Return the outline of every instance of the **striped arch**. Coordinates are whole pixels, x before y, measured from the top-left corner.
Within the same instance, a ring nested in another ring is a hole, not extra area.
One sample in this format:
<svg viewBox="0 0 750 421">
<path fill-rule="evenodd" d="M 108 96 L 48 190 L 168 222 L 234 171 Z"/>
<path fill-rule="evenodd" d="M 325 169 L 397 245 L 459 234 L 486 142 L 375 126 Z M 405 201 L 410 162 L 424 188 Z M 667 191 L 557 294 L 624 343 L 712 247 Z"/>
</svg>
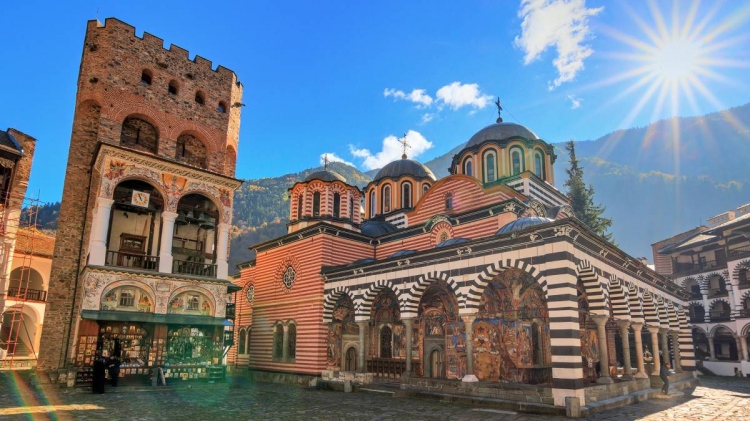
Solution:
<svg viewBox="0 0 750 421">
<path fill-rule="evenodd" d="M 723 324 L 718 324 L 712 328 L 709 333 L 709 338 L 713 338 L 717 332 L 718 331 L 723 328 L 724 329 L 725 329 L 734 335 L 735 333 L 731 328 Z"/>
<path fill-rule="evenodd" d="M 542 279 L 537 268 L 529 264 L 522 260 L 510 259 L 505 259 L 488 265 L 478 276 L 469 287 L 465 297 L 462 297 L 465 302 L 465 308 L 477 311 L 480 303 L 483 292 L 491 280 L 500 273 L 506 269 L 519 269 L 531 275 L 534 280 L 542 287 L 546 300 L 548 295 L 546 280 Z"/>
<path fill-rule="evenodd" d="M 689 290 L 688 283 L 691 281 L 695 281 L 700 287 L 701 283 L 694 277 L 687 277 L 682 280 L 681 285 L 684 288 Z"/>
<path fill-rule="evenodd" d="M 732 280 L 735 285 L 736 285 L 740 282 L 739 277 L 740 273 L 742 270 L 746 270 L 750 271 L 750 259 L 745 259 L 747 260 L 740 261 L 735 267 L 732 273 Z"/>
<path fill-rule="evenodd" d="M 364 317 L 369 318 L 374 300 L 379 293 L 385 289 L 391 290 L 395 295 L 399 301 L 399 310 L 403 312 L 404 311 L 402 299 L 399 293 L 399 289 L 394 286 L 389 280 L 380 280 L 368 287 L 361 300 L 355 302 L 355 317 L 359 318 Z"/>
<path fill-rule="evenodd" d="M 588 297 L 589 309 L 592 314 L 602 314 L 609 315 L 608 291 L 604 285 L 599 281 L 599 277 L 594 267 L 588 261 L 583 260 L 578 263 L 576 268 L 578 277 L 581 281 L 586 291 Z"/>
<path fill-rule="evenodd" d="M 654 296 L 646 289 L 643 293 L 643 305 L 644 317 L 647 325 L 654 327 L 660 326 L 660 321 Z"/>
<path fill-rule="evenodd" d="M 633 284 L 631 283 L 627 285 L 628 293 L 628 297 L 631 316 L 631 321 L 638 323 L 645 323 L 645 319 L 642 302 L 642 299 L 638 293 L 638 288 Z"/>
<path fill-rule="evenodd" d="M 614 318 L 621 320 L 631 320 L 631 314 L 628 293 L 623 281 L 614 275 L 611 275 L 609 284 L 610 298 Z"/>
<path fill-rule="evenodd" d="M 421 275 L 409 291 L 404 294 L 404 302 L 402 305 L 403 310 L 402 317 L 416 317 L 418 312 L 419 303 L 423 294 L 429 286 L 439 280 L 445 281 L 456 298 L 458 302 L 459 308 L 464 308 L 465 304 L 464 297 L 460 294 L 458 284 L 444 272 L 435 271 Z"/>
<path fill-rule="evenodd" d="M 691 327 L 688 323 L 686 313 L 687 309 L 679 305 L 674 306 L 677 316 L 679 328 L 678 341 L 678 345 L 682 368 L 685 369 L 692 370 L 695 366 L 695 352 L 693 344 L 692 333 Z"/>
<path fill-rule="evenodd" d="M 708 280 L 705 276 L 701 275 L 700 275 L 696 277 L 696 278 L 699 284 L 702 293 L 705 295 L 709 288 L 708 285 Z"/>
<path fill-rule="evenodd" d="M 679 331 L 680 327 L 679 324 L 678 315 L 672 302 L 668 300 L 665 300 L 666 308 L 668 315 L 668 321 L 670 330 Z"/>
<path fill-rule="evenodd" d="M 345 295 L 349 297 L 353 301 L 355 308 L 355 315 L 358 308 L 358 306 L 351 292 L 345 287 L 338 287 L 327 294 L 324 300 L 323 309 L 323 323 L 327 324 L 332 322 L 332 317 L 334 309 L 336 303 L 341 297 Z"/>
<path fill-rule="evenodd" d="M 742 306 L 742 304 L 746 299 L 750 298 L 750 290 L 748 290 L 741 296 L 740 301 L 740 306 Z"/>
<path fill-rule="evenodd" d="M 747 323 L 740 331 L 743 338 L 747 337 L 750 333 L 750 323 Z"/>
<path fill-rule="evenodd" d="M 659 313 L 659 318 L 661 328 L 669 328 L 669 316 L 665 300 L 661 295 L 654 294 L 656 299 L 657 308 Z"/>
</svg>

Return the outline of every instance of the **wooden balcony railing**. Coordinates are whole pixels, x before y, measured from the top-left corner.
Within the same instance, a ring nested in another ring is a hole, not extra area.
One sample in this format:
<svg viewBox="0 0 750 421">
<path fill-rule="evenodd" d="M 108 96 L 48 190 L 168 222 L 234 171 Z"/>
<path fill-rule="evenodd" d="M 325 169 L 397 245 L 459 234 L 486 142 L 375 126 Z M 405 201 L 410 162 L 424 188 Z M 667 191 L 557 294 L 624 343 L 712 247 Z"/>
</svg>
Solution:
<svg viewBox="0 0 750 421">
<path fill-rule="evenodd" d="M 158 268 L 159 258 L 155 256 L 149 256 L 141 254 L 112 251 L 107 251 L 105 265 L 109 266 L 131 268 L 135 269 L 156 271 Z"/>
<path fill-rule="evenodd" d="M 47 291 L 41 290 L 32 289 L 15 287 L 8 287 L 8 297 L 18 298 L 22 300 L 31 301 L 46 301 Z"/>
<path fill-rule="evenodd" d="M 708 290 L 708 298 L 712 298 L 719 297 L 728 296 L 728 290 L 725 288 L 714 288 Z"/>
<path fill-rule="evenodd" d="M 729 250 L 728 253 L 730 257 L 735 257 L 742 256 L 748 254 L 750 254 L 750 246 L 742 246 L 744 247 L 740 247 L 733 249 Z"/>
<path fill-rule="evenodd" d="M 713 313 L 711 314 L 710 315 L 710 319 L 711 323 L 718 322 L 730 321 L 731 317 L 729 313 Z"/>
<path fill-rule="evenodd" d="M 744 308 L 739 310 L 739 314 L 738 317 L 743 318 L 750 318 L 750 308 Z"/>
<path fill-rule="evenodd" d="M 172 274 L 183 274 L 208 277 L 217 277 L 217 265 L 209 263 L 205 263 L 179 260 L 173 260 Z"/>
</svg>

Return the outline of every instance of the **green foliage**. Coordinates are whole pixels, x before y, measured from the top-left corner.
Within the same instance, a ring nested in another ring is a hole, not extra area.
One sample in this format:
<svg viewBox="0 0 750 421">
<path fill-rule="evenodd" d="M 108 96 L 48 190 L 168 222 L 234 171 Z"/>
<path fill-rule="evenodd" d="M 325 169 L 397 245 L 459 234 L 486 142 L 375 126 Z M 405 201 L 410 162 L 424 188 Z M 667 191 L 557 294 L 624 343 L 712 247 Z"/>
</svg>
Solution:
<svg viewBox="0 0 750 421">
<path fill-rule="evenodd" d="M 609 241 L 612 241 L 612 233 L 607 232 L 612 224 L 612 219 L 603 217 L 605 207 L 600 205 L 595 205 L 593 200 L 594 190 L 591 186 L 587 186 L 583 178 L 583 169 L 580 165 L 575 153 L 575 143 L 572 141 L 568 141 L 565 147 L 569 155 L 569 167 L 566 171 L 568 178 L 565 183 L 567 189 L 567 194 L 571 201 L 571 205 L 576 217 L 580 220 L 594 232 L 602 236 Z"/>
<path fill-rule="evenodd" d="M 54 202 L 41 205 L 35 208 L 23 208 L 21 214 L 21 226 L 29 226 L 35 222 L 36 224 L 36 229 L 47 231 L 54 231 L 57 229 L 60 207 L 60 202 Z M 33 212 L 35 209 L 37 213 L 35 221 L 33 221 Z"/>
</svg>

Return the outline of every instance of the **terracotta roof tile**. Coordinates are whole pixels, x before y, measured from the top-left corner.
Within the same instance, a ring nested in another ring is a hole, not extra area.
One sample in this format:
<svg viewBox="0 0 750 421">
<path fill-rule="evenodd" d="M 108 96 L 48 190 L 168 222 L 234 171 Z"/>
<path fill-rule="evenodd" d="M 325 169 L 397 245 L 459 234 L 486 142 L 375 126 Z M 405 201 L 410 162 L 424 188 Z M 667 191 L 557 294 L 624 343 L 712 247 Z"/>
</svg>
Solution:
<svg viewBox="0 0 750 421">
<path fill-rule="evenodd" d="M 17 232 L 15 249 L 19 252 L 41 256 L 52 257 L 54 252 L 55 237 L 48 236 L 38 231 L 34 231 L 30 229 L 19 229 Z"/>
</svg>

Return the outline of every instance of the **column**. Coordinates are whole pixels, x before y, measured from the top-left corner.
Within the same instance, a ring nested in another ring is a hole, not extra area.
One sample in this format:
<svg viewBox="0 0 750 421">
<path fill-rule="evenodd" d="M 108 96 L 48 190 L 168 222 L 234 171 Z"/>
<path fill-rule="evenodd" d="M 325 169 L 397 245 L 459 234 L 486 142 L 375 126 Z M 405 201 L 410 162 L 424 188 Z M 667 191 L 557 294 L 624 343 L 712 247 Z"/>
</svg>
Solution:
<svg viewBox="0 0 750 421">
<path fill-rule="evenodd" d="M 706 323 L 710 323 L 710 315 L 708 301 L 708 290 L 701 287 L 702 298 L 702 302 L 704 310 L 704 320 L 702 320 Z"/>
<path fill-rule="evenodd" d="M 662 360 L 664 364 L 670 364 L 670 359 L 668 341 L 668 329 L 663 328 L 659 330 L 661 342 L 660 345 L 663 355 Z"/>
<path fill-rule="evenodd" d="M 176 212 L 162 211 L 161 244 L 159 254 L 159 272 L 166 273 L 172 273 L 172 266 L 173 260 L 172 253 L 172 241 L 174 234 L 174 225 L 177 214 Z"/>
<path fill-rule="evenodd" d="M 747 339 L 744 337 L 740 337 L 740 342 L 741 350 L 743 361 L 748 361 L 749 359 L 748 350 Z"/>
<path fill-rule="evenodd" d="M 216 249 L 217 279 L 227 279 L 228 275 L 228 252 L 229 232 L 231 228 L 231 225 L 226 223 L 219 223 L 217 227 L 218 231 L 218 235 Z"/>
<path fill-rule="evenodd" d="M 478 382 L 478 378 L 474 375 L 473 364 L 473 323 L 475 319 L 475 315 L 467 315 L 461 317 L 464 323 L 466 342 L 466 374 L 461 381 L 466 382 Z"/>
<path fill-rule="evenodd" d="M 679 332 L 675 331 L 671 331 L 670 335 L 672 339 L 674 356 L 674 362 L 675 366 L 674 368 L 676 372 L 682 372 L 681 361 L 681 355 L 679 347 Z"/>
<path fill-rule="evenodd" d="M 632 379 L 633 377 L 632 372 L 630 350 L 629 337 L 629 331 L 630 321 L 626 320 L 619 320 L 616 322 L 620 330 L 623 350 L 624 370 L 623 379 Z"/>
<path fill-rule="evenodd" d="M 710 356 L 709 361 L 717 361 L 715 355 L 715 348 L 713 335 L 708 337 L 709 344 Z"/>
<path fill-rule="evenodd" d="M 728 295 L 728 299 L 730 304 L 730 320 L 735 320 L 738 314 L 737 315 L 736 308 L 739 306 L 735 302 L 734 286 L 726 280 L 725 280 L 727 288 Z"/>
<path fill-rule="evenodd" d="M 632 323 L 632 327 L 634 332 L 635 346 L 636 351 L 637 367 L 637 372 L 635 376 L 637 378 L 648 378 L 648 375 L 645 370 L 643 355 L 642 333 L 643 323 Z"/>
<path fill-rule="evenodd" d="M 592 320 L 596 323 L 599 343 L 599 353 L 601 373 L 600 377 L 596 382 L 605 384 L 614 383 L 610 376 L 609 369 L 608 348 L 606 330 L 605 325 L 610 316 L 597 314 L 592 314 L 591 316 Z"/>
<path fill-rule="evenodd" d="M 287 361 L 288 359 L 288 325 L 285 324 L 283 327 L 283 331 L 282 350 L 282 361 Z"/>
<path fill-rule="evenodd" d="M 89 257 L 88 264 L 93 265 L 102 266 L 106 264 L 107 244 L 107 237 L 109 221 L 112 207 L 114 200 L 102 197 L 97 197 L 96 206 L 92 223 L 89 247 Z"/>
<path fill-rule="evenodd" d="M 653 327 L 649 326 L 648 329 L 651 334 L 651 340 L 653 349 L 652 351 L 653 355 L 654 367 L 654 371 L 651 375 L 659 376 L 660 372 L 661 361 L 659 353 L 659 340 L 658 335 L 660 328 L 658 327 Z"/>
<path fill-rule="evenodd" d="M 412 324 L 413 318 L 403 318 L 402 320 L 405 326 L 406 340 L 406 363 L 405 374 L 411 374 L 412 370 Z"/>
<path fill-rule="evenodd" d="M 367 372 L 365 357 L 365 337 L 366 329 L 368 325 L 368 321 L 358 321 L 357 323 L 359 327 L 359 353 L 358 357 L 359 361 L 359 371 L 363 373 Z"/>
<path fill-rule="evenodd" d="M 734 336 L 736 348 L 738 355 L 738 361 L 743 361 L 743 350 L 742 343 L 744 338 L 738 335 Z"/>
</svg>

